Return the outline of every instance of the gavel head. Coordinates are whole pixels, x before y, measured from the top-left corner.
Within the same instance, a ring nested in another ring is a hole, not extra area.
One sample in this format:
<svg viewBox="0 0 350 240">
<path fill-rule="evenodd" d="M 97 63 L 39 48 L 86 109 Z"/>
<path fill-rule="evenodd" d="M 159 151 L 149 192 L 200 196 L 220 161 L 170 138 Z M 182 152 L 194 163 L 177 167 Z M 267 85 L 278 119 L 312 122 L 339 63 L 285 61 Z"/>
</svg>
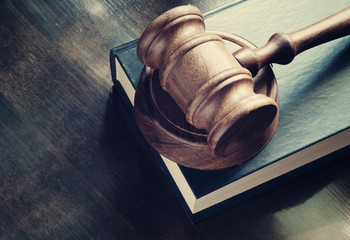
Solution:
<svg viewBox="0 0 350 240">
<path fill-rule="evenodd" d="M 213 154 L 220 156 L 226 156 L 249 144 L 262 134 L 275 118 L 278 111 L 278 105 L 273 99 L 261 94 L 257 94 L 253 91 L 254 85 L 251 73 L 247 69 L 243 68 L 226 48 L 223 41 L 218 35 L 205 32 L 204 20 L 200 11 L 192 6 L 182 6 L 167 11 L 152 22 L 141 36 L 137 50 L 138 58 L 147 66 L 159 70 L 159 79 L 162 89 L 169 93 L 184 113 L 188 122 L 197 128 L 206 130 L 208 147 Z"/>
</svg>

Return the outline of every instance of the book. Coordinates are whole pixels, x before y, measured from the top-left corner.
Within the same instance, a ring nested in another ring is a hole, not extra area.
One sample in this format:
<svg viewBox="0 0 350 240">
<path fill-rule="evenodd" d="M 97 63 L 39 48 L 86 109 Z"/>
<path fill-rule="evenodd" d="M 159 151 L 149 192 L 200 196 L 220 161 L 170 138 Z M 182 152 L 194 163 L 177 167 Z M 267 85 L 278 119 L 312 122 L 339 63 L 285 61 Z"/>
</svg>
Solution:
<svg viewBox="0 0 350 240">
<path fill-rule="evenodd" d="M 204 171 L 192 169 L 181 166 L 162 156 L 149 146 L 155 158 L 192 223 L 196 223 L 225 209 L 248 199 L 288 180 L 328 162 L 340 155 L 349 153 L 350 135 L 350 37 L 344 37 L 309 50 L 299 55 L 287 66 L 274 65 L 273 69 L 278 83 L 280 103 L 280 120 L 274 136 L 264 149 L 257 155 L 243 164 L 226 169 L 214 171 Z M 326 1 L 319 1 L 316 6 L 312 0 L 293 2 L 286 2 L 275 0 L 266 1 L 260 0 L 250 0 L 234 2 L 204 14 L 207 29 L 234 33 L 247 39 L 258 46 L 263 46 L 274 32 L 291 32 L 311 24 L 347 6 L 347 1 L 330 2 Z M 136 51 L 138 39 L 121 46 L 111 49 L 110 55 L 112 79 L 116 90 L 134 119 L 133 105 L 135 92 L 143 66 L 137 58 Z"/>
</svg>

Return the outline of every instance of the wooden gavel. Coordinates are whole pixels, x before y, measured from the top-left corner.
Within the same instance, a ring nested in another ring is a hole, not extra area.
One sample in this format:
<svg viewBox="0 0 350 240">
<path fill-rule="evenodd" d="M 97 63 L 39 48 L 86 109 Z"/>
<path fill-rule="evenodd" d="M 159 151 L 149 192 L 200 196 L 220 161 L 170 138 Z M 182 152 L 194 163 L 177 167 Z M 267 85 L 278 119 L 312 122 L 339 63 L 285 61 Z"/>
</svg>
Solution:
<svg viewBox="0 0 350 240">
<path fill-rule="evenodd" d="M 216 34 L 205 31 L 204 19 L 201 12 L 195 7 L 190 5 L 177 7 L 166 12 L 154 20 L 143 33 L 138 43 L 137 54 L 140 61 L 150 68 L 159 70 L 159 80 L 162 90 L 167 91 L 183 112 L 188 123 L 199 129 L 205 129 L 207 136 L 207 143 L 211 153 L 218 156 L 230 156 L 262 135 L 275 119 L 279 112 L 278 101 L 263 94 L 255 94 L 253 78 L 263 67 L 272 63 L 288 64 L 298 53 L 323 43 L 350 34 L 350 6 L 310 26 L 295 32 L 287 34 L 279 33 L 273 35 L 265 46 L 258 48 L 243 47 L 233 54 L 226 49 L 222 38 Z"/>
</svg>

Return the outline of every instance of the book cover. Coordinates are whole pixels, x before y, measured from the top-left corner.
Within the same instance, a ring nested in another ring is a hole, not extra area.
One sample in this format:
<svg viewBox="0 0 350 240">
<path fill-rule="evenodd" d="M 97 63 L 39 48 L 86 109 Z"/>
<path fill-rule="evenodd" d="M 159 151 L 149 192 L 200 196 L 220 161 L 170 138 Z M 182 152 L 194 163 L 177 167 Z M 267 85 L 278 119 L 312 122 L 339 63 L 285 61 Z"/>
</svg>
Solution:
<svg viewBox="0 0 350 240">
<path fill-rule="evenodd" d="M 295 176 L 333 159 L 335 155 L 347 152 L 350 144 L 350 37 L 345 37 L 325 44 L 309 50 L 297 56 L 292 63 L 286 66 L 274 65 L 273 69 L 278 82 L 280 103 L 280 120 L 276 131 L 269 144 L 255 157 L 241 165 L 218 171 L 201 171 L 180 166 L 161 156 L 150 147 L 157 161 L 192 222 L 196 222 L 260 193 Z M 251 0 L 232 3 L 204 14 L 207 29 L 234 33 L 247 39 L 258 46 L 263 46 L 274 32 L 292 32 L 315 22 L 347 6 L 347 1 L 338 1 L 334 4 L 327 1 L 321 1 L 316 4 L 311 0 L 295 3 L 272 0 L 268 1 L 256 0 Z M 129 111 L 133 115 L 133 104 L 135 91 L 143 66 L 139 61 L 136 55 L 137 40 L 111 49 L 111 71 L 115 87 L 122 98 Z"/>
</svg>

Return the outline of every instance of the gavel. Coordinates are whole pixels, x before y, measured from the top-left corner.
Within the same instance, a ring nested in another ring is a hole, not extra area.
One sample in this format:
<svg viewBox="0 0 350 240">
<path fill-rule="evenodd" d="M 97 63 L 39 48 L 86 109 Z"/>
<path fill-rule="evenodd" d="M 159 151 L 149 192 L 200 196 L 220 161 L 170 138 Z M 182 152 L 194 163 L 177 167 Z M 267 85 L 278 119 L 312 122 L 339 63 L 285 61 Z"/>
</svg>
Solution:
<svg viewBox="0 0 350 240">
<path fill-rule="evenodd" d="M 204 17 L 198 8 L 189 5 L 174 8 L 162 14 L 149 25 L 140 38 L 137 49 L 138 58 L 144 65 L 158 73 L 151 77 L 159 79 L 160 89 L 166 92 L 171 97 L 181 110 L 187 122 L 196 129 L 201 129 L 206 137 L 206 144 L 214 159 L 230 159 L 230 156 L 239 158 L 239 160 L 213 167 L 204 167 L 204 169 L 215 169 L 229 166 L 243 162 L 262 149 L 270 139 L 277 125 L 279 110 L 278 97 L 274 98 L 254 91 L 254 78 L 260 70 L 272 63 L 287 64 L 291 62 L 296 55 L 308 49 L 321 44 L 350 34 L 350 6 L 310 26 L 289 34 L 277 33 L 272 36 L 265 46 L 258 48 L 251 48 L 248 44 L 232 54 L 225 46 L 223 38 L 217 34 L 205 31 Z M 149 133 L 145 128 L 143 119 L 138 121 L 141 130 L 146 137 Z M 159 146 L 160 140 L 153 145 L 156 149 L 165 155 L 167 150 Z M 136 116 L 144 114 L 147 103 L 142 110 L 136 110 Z M 259 146 L 254 148 L 253 144 L 259 140 Z M 251 151 L 251 155 L 243 153 L 241 149 L 245 151 Z M 155 96 L 151 96 L 151 101 L 156 102 Z M 168 116 L 162 116 L 165 120 Z"/>
</svg>

